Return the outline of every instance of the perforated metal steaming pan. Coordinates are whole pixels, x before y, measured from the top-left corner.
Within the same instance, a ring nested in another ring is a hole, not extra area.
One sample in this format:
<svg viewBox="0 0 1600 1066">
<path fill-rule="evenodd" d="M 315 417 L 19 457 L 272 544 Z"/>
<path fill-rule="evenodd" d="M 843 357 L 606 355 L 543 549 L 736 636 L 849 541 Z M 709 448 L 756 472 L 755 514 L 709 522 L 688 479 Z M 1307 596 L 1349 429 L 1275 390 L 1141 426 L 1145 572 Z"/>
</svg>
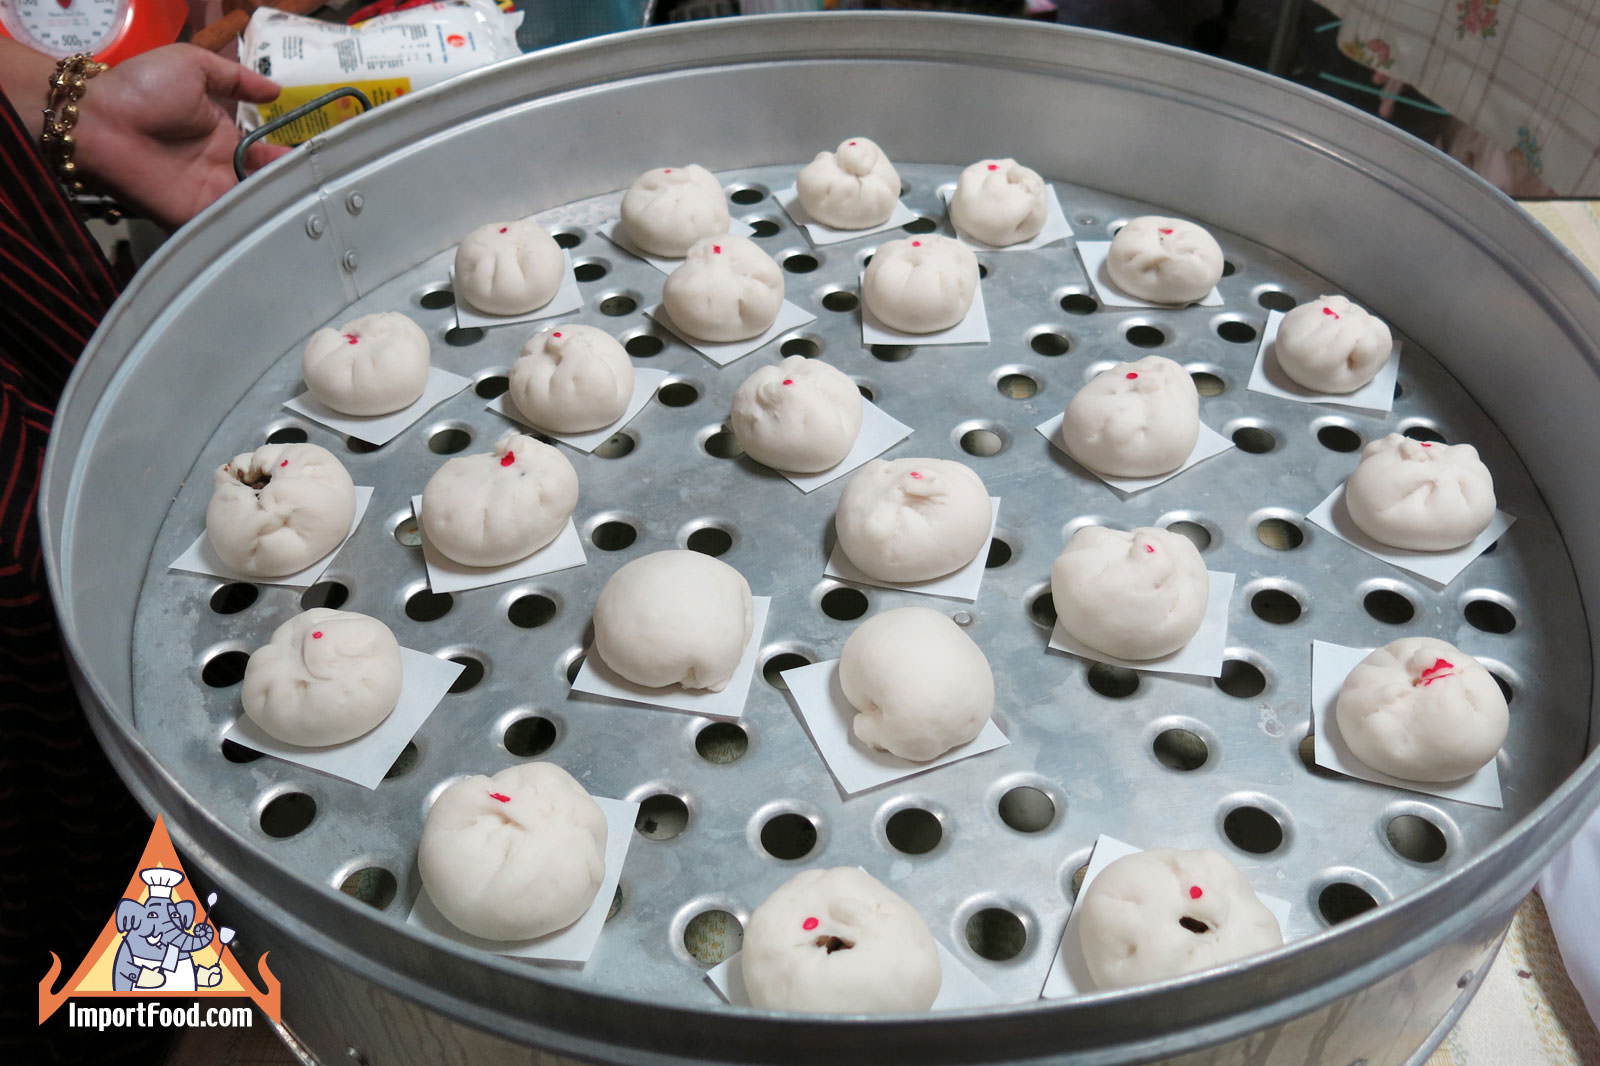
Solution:
<svg viewBox="0 0 1600 1066">
<path fill-rule="evenodd" d="M 1457 166 L 1349 108 L 1254 73 L 1141 42 L 998 21 L 932 17 L 743 19 L 627 35 L 528 58 L 386 107 L 261 174 L 175 238 L 116 306 L 80 364 L 61 409 L 42 498 L 51 576 L 92 720 L 126 780 L 222 892 L 245 945 L 271 952 L 292 1029 L 326 1062 L 524 1061 L 546 1051 L 603 1062 L 1407 1062 L 1438 1037 L 1467 999 L 1518 899 L 1593 802 L 1593 650 L 1584 615 L 1600 573 L 1592 537 L 1600 301 L 1591 278 L 1513 205 Z M 762 654 L 773 665 L 834 658 L 863 603 L 821 574 L 836 486 L 808 495 L 722 448 L 718 430 L 737 382 L 781 348 L 830 360 L 916 432 L 892 454 L 963 458 L 1004 502 L 981 595 L 969 605 L 865 587 L 866 611 L 924 602 L 958 613 L 995 665 L 1008 748 L 842 801 L 778 687 L 758 676 L 738 733 L 689 717 L 568 699 L 566 685 L 598 586 L 628 557 L 690 543 L 722 553 L 775 603 Z M 586 567 L 428 604 L 404 503 L 455 444 L 483 449 L 506 425 L 469 389 L 382 450 L 356 448 L 278 406 L 298 389 L 298 350 L 311 329 L 374 310 L 407 310 L 435 337 L 435 361 L 492 389 L 531 328 L 452 333 L 446 274 L 450 246 L 473 224 L 537 211 L 584 269 L 582 321 L 612 329 L 674 383 L 599 455 L 578 458 Z M 1006 999 L 1026 1000 L 1040 985 L 1090 844 L 1102 831 L 1137 843 L 1218 846 L 1294 907 L 1290 946 L 1263 959 L 1154 989 L 911 1019 L 821 1021 L 730 1010 L 698 978 L 717 940 L 692 920 L 710 910 L 741 918 L 799 866 L 864 864 L 914 901 L 939 937 Z M 284 430 L 332 447 L 376 498 L 328 576 L 411 647 L 480 662 L 483 680 L 441 705 L 393 776 L 372 792 L 267 759 L 235 763 L 220 750 L 238 688 L 204 683 L 206 664 L 261 644 L 301 597 L 266 585 L 243 610 L 220 584 L 165 569 L 199 529 L 212 466 Z M 1221 309 L 1143 312 L 1096 309 L 1070 247 L 981 255 L 992 342 L 985 348 L 865 349 L 848 294 L 877 237 L 813 250 L 771 199 L 812 152 L 854 132 L 876 137 L 902 165 L 911 208 L 940 220 L 935 190 L 974 158 L 1015 154 L 1051 179 L 1081 240 L 1151 207 L 1199 219 L 1218 233 L 1231 266 Z M 534 751 L 576 771 L 594 793 L 652 801 L 596 957 L 582 971 L 544 971 L 415 935 L 401 925 L 418 886 L 411 857 L 427 802 L 455 774 L 496 769 Z M 1487 661 L 1513 695 L 1500 811 L 1327 777 L 1302 762 L 1311 638 L 1365 646 L 1415 632 L 1444 636 Z M 1047 652 L 1039 598 L 1064 538 L 1087 522 L 1176 525 L 1205 543 L 1208 567 L 1237 574 L 1223 683 L 1120 673 Z M 692 159 L 717 170 L 816 322 L 721 370 L 644 318 L 663 277 L 597 235 L 639 169 Z M 1355 464 L 1351 446 L 1393 429 L 1477 444 L 1517 525 L 1444 590 L 1354 552 L 1303 517 Z M 1202 420 L 1242 445 L 1152 491 L 1123 499 L 1056 454 L 1035 431 L 1094 371 L 1149 347 L 1184 363 L 1203 385 Z M 1405 339 L 1399 395 L 1391 416 L 1269 400 L 1244 389 L 1267 307 L 1337 289 L 1378 310 Z M 263 811 L 289 793 L 311 798 L 316 814 L 287 837 L 263 830 Z M 380 887 L 388 874 L 398 891 L 378 910 L 336 890 Z M 1333 927 L 1365 895 L 1384 905 Z"/>
</svg>

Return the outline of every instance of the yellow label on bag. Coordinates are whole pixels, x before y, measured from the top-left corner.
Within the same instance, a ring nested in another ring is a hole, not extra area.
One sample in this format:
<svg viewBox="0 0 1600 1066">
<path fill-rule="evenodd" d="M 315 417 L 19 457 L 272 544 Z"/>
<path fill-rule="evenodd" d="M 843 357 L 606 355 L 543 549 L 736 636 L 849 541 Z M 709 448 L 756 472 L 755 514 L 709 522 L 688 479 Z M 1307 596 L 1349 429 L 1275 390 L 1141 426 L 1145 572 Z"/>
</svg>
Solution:
<svg viewBox="0 0 1600 1066">
<path fill-rule="evenodd" d="M 362 90 L 375 107 L 411 92 L 412 85 L 409 76 L 326 84 L 286 86 L 272 103 L 257 105 L 262 125 L 326 93 L 345 86 Z M 348 96 L 342 97 L 270 134 L 264 139 L 273 143 L 288 146 L 297 145 L 314 136 L 326 132 L 335 125 L 363 113 L 359 102 Z"/>
</svg>

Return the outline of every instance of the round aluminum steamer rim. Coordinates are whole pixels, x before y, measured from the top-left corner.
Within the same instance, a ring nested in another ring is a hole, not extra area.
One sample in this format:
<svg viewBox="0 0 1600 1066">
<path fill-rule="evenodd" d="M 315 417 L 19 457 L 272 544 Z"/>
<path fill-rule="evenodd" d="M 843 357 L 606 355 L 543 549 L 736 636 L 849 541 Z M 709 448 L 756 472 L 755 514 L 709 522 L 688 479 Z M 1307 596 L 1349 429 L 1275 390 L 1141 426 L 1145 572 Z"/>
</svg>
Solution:
<svg viewBox="0 0 1600 1066">
<path fill-rule="evenodd" d="M 498 979 L 523 969 L 449 948 L 395 944 L 387 925 L 279 869 L 269 848 L 203 807 L 129 729 L 126 663 L 137 589 L 98 572 L 94 551 L 128 550 L 90 520 L 106 500 L 126 503 L 123 535 L 152 548 L 152 572 L 160 570 L 162 501 L 218 439 L 239 440 L 237 433 L 165 418 L 168 459 L 114 453 L 84 431 L 92 412 L 102 435 L 132 411 L 229 410 L 296 338 L 363 301 L 388 297 L 396 264 L 415 263 L 418 249 L 447 249 L 464 228 L 458 212 L 414 219 L 408 233 L 379 228 L 384 203 L 445 178 L 443 140 L 487 144 L 498 123 L 518 123 L 549 138 L 584 129 L 592 114 L 613 114 L 610 94 L 634 94 L 640 131 L 593 145 L 592 172 L 556 180 L 530 204 L 526 190 L 482 189 L 473 217 L 545 208 L 625 185 L 647 159 L 678 158 L 679 137 L 644 133 L 654 101 L 718 100 L 717 126 L 694 124 L 682 142 L 705 146 L 698 158 L 725 176 L 760 159 L 796 161 L 794 145 L 832 144 L 843 120 L 811 117 L 784 102 L 813 96 L 824 113 L 851 89 L 879 86 L 869 58 L 892 67 L 896 85 L 920 88 L 929 116 L 960 99 L 951 82 L 982 96 L 996 87 L 1034 118 L 1070 84 L 1095 106 L 1049 113 L 1057 128 L 1018 130 L 1010 110 L 968 130 L 895 128 L 898 158 L 940 161 L 929 175 L 1022 142 L 1038 145 L 1040 172 L 1098 193 L 1102 222 L 1142 201 L 1191 215 L 1300 261 L 1379 309 L 1418 347 L 1436 353 L 1499 425 L 1564 529 L 1593 527 L 1572 463 L 1538 445 L 1516 406 L 1536 399 L 1554 419 L 1594 394 L 1595 289 L 1551 243 L 1471 178 L 1342 107 L 1185 54 L 1086 34 L 1048 33 L 979 20 L 865 19 L 847 43 L 811 19 L 641 35 L 555 52 L 387 110 L 296 157 L 180 235 L 107 320 L 64 401 L 43 499 L 52 579 L 101 734 L 143 800 L 165 811 L 176 835 L 234 893 L 381 983 L 413 990 L 446 1010 L 547 1047 L 573 1047 L 614 1013 L 664 1056 L 684 1053 L 671 1034 L 699 1013 L 551 986 L 531 996 Z M 1205 981 L 1207 1010 L 1187 1005 L 1180 988 L 999 1011 L 970 1018 L 871 1023 L 854 1039 L 895 1039 L 903 1048 L 972 1040 L 1001 1016 L 1015 1056 L 1059 1046 L 1067 1018 L 1093 1039 L 1127 1040 L 1124 1025 L 1184 1033 L 1185 1046 L 1268 1024 L 1352 990 L 1492 916 L 1503 918 L 1583 809 L 1592 763 L 1432 886 L 1351 924 Z M 1166 187 L 1154 161 L 1205 136 L 1184 125 L 1200 119 L 1289 155 L 1320 195 L 1291 205 L 1301 217 L 1370 217 L 1428 249 L 1450 247 L 1426 280 L 1356 238 L 1317 238 L 1260 207 L 1258 178 L 1228 170 L 1190 176 L 1199 188 Z M 246 295 L 253 275 L 259 294 L 237 299 L 228 318 L 284 340 L 243 355 L 255 372 L 200 386 L 150 355 L 158 335 L 207 322 L 195 291 Z M 1524 298 L 1442 323 L 1417 311 L 1434 289 L 1480 282 L 1489 267 Z M 836 1035 L 831 1026 L 747 1017 L 723 1020 L 729 1055 L 799 1030 L 819 1054 Z M 716 374 L 689 352 L 670 351 L 677 371 L 718 385 L 700 401 L 706 423 L 753 363 Z M 1509 340 L 1551 353 L 1543 381 L 1510 378 L 1491 356 Z M 1566 544 L 1583 590 L 1596 579 L 1591 551 L 1575 537 Z M 1571 416 L 1568 455 L 1600 454 L 1585 420 Z M 743 62 L 779 31 L 791 51 L 757 69 Z M 1105 143 L 1115 130 L 1125 172 L 1075 145 Z M 907 168 L 920 209 L 936 215 L 921 168 Z M 307 250 L 307 211 L 326 218 L 329 238 Z M 300 274 L 260 284 L 263 263 L 294 263 Z M 1243 269 L 1287 268 L 1286 261 L 1264 250 Z M 1061 398 L 1071 390 L 1052 370 L 1043 393 Z M 1031 421 L 1008 418 L 1014 454 Z M 1127 139 L 1129 117 L 1147 120 L 1144 139 Z M 285 327 L 281 306 L 305 307 L 304 317 Z M 936 440 L 919 421 L 915 455 Z M 367 208 L 348 212 L 349 192 L 360 189 Z M 1294 989 L 1261 1007 L 1263 989 Z M 1588 704 L 1566 705 L 1580 729 Z M 1146 1003 L 1153 995 L 1163 1017 L 1152 1024 Z M 1055 549 L 1030 546 L 1036 563 Z M 635 74 L 614 81 L 617 62 Z M 1069 824 L 1082 808 L 1069 796 Z M 805 242 L 788 230 L 784 248 Z"/>
</svg>

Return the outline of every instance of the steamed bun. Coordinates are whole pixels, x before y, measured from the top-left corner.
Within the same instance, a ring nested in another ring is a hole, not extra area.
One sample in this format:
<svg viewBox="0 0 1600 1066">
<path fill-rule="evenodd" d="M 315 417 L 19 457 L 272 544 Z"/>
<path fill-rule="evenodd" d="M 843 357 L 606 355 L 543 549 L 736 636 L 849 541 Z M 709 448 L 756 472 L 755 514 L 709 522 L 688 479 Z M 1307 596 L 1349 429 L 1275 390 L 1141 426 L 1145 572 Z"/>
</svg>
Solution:
<svg viewBox="0 0 1600 1066">
<path fill-rule="evenodd" d="M 734 234 L 701 239 L 689 248 L 684 262 L 668 276 L 663 286 L 662 305 L 673 325 L 697 339 L 718 344 L 756 337 L 771 327 L 783 305 L 785 287 L 782 272 L 778 265 L 750 239 Z"/>
<path fill-rule="evenodd" d="M 1066 408 L 1060 432 L 1064 445 L 1073 458 L 1097 473 L 1113 477 L 1151 477 L 1180 468 L 1193 450 L 1199 435 L 1198 393 L 1191 377 L 1178 363 L 1160 356 L 1149 356 L 1132 363 L 1121 363 L 1098 375 L 1076 393 Z"/>
<path fill-rule="evenodd" d="M 790 355 L 777 365 L 761 367 L 742 383 L 733 397 L 729 421 L 739 446 L 753 459 L 781 472 L 814 473 L 836 466 L 852 449 L 862 424 L 862 397 L 855 383 L 839 370 L 819 360 Z"/>
<path fill-rule="evenodd" d="M 1129 221 L 1113 237 L 1105 264 L 1110 280 L 1124 293 L 1153 303 L 1187 304 L 1202 300 L 1222 277 L 1224 262 L 1220 247 L 1207 230 L 1191 222 L 1157 216 L 1140 216 Z"/>
<path fill-rule="evenodd" d="M 625 411 L 633 393 L 634 368 L 623 346 L 606 331 L 584 325 L 563 324 L 542 330 L 526 343 L 509 376 L 509 392 L 516 409 L 533 424 L 552 433 L 569 434 L 595 430 L 615 422 Z"/>
<path fill-rule="evenodd" d="M 1491 474 L 1470 444 L 1453 445 L 1415 440 L 1394 432 L 1364 447 L 1361 460 L 1346 483 L 1344 500 L 1350 518 L 1364 533 L 1383 544 L 1402 549 L 1420 551 L 1445 551 L 1468 544 L 1487 528 L 1496 511 L 1496 498 Z"/>
<path fill-rule="evenodd" d="M 813 220 L 835 229 L 850 230 L 868 229 L 887 222 L 900 195 L 901 183 L 896 170 L 877 144 L 863 136 L 843 141 L 834 152 L 822 151 L 799 172 L 796 184 L 797 197 L 805 211 Z"/>
<path fill-rule="evenodd" d="M 1076 531 L 1051 568 L 1051 593 L 1060 626 L 1081 644 L 1120 660 L 1139 661 L 1159 658 L 1181 649 L 1196 635 L 1203 620 L 1209 593 L 1209 577 L 1199 552 L 1188 538 L 1159 528 L 1143 527 L 1127 532 L 1092 525 Z"/>
<path fill-rule="evenodd" d="M 459 564 L 482 567 L 500 566 L 522 559 L 550 543 L 562 531 L 578 500 L 578 478 L 570 462 L 556 448 L 514 431 L 501 437 L 491 452 L 453 458 L 438 469 L 423 489 L 419 519 L 425 537 L 436 550 Z"/>
<path fill-rule="evenodd" d="M 957 461 L 923 458 L 870 461 L 851 477 L 836 507 L 835 524 L 839 547 L 860 571 L 873 579 L 901 584 L 929 580 L 949 574 L 971 562 L 988 543 L 993 513 L 985 485 L 972 469 Z"/>
<path fill-rule="evenodd" d="M 486 224 L 472 231 L 459 243 L 454 262 L 454 286 L 457 297 L 472 308 L 489 315 L 517 315 L 533 311 L 550 302 L 560 288 L 566 269 L 564 254 L 551 236 L 536 220 L 521 220 Z"/>
</svg>

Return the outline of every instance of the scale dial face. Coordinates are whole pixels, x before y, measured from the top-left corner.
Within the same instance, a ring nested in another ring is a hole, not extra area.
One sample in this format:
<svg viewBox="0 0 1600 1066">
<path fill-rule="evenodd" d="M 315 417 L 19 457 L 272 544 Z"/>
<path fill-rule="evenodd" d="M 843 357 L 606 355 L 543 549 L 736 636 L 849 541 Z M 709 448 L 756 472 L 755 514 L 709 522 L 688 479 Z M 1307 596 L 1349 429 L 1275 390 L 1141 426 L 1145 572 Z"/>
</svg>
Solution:
<svg viewBox="0 0 1600 1066">
<path fill-rule="evenodd" d="M 122 33 L 125 28 L 130 0 L 0 0 L 0 19 L 11 36 L 37 50 L 59 58 L 79 53 L 97 54 L 106 50 Z"/>
</svg>

